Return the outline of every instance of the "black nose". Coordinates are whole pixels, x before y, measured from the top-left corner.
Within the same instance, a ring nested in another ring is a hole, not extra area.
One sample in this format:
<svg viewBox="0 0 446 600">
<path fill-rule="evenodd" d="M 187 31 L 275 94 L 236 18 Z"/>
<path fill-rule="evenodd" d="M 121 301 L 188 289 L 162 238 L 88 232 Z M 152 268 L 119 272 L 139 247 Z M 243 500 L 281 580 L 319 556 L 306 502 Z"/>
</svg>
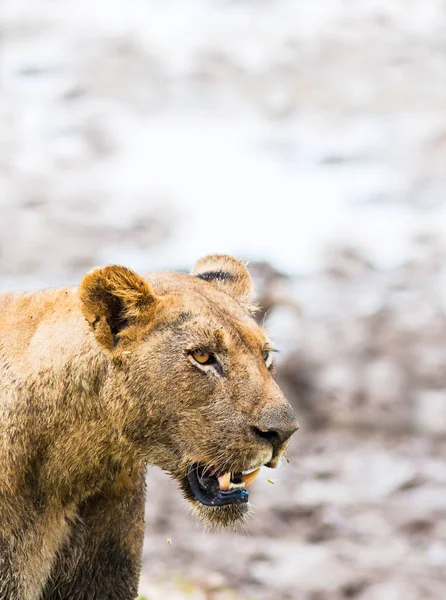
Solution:
<svg viewBox="0 0 446 600">
<path fill-rule="evenodd" d="M 298 425 L 294 425 L 289 428 L 281 429 L 271 428 L 263 430 L 255 426 L 252 428 L 256 436 L 261 438 L 270 442 L 275 450 L 279 447 L 290 438 L 293 433 L 298 429 Z"/>
</svg>

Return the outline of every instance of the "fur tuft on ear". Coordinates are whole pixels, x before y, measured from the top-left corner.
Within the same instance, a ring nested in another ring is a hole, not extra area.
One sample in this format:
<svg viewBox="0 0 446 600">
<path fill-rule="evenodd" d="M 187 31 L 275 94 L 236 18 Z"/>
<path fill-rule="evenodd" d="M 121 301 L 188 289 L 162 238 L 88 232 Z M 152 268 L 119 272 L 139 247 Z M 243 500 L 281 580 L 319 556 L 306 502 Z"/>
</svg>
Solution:
<svg viewBox="0 0 446 600">
<path fill-rule="evenodd" d="M 153 289 L 147 281 L 130 269 L 117 265 L 110 265 L 103 268 L 95 268 L 84 277 L 79 287 L 79 296 L 81 303 L 81 309 L 83 314 L 93 330 L 98 343 L 110 350 L 115 346 L 119 338 L 119 333 L 135 320 L 147 306 L 155 300 Z"/>
<path fill-rule="evenodd" d="M 253 284 L 250 276 L 244 264 L 240 261 L 228 255 L 220 255 L 216 254 L 207 256 L 197 261 L 192 274 L 201 279 L 209 282 L 230 295 L 241 303 L 247 305 L 252 301 L 254 295 Z"/>
</svg>

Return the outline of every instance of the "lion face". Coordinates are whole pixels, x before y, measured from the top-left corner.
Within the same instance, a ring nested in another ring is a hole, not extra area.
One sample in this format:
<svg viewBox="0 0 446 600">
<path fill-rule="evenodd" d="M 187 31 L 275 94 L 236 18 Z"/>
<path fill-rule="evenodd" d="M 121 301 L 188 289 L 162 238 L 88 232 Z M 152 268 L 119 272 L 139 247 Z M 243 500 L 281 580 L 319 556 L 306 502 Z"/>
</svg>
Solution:
<svg viewBox="0 0 446 600">
<path fill-rule="evenodd" d="M 249 493 L 247 488 L 255 479 L 261 466 L 277 467 L 286 451 L 288 440 L 297 428 L 296 417 L 274 380 L 274 345 L 252 317 L 249 308 L 252 292 L 251 280 L 244 266 L 229 256 L 210 256 L 198 262 L 192 275 L 166 273 L 149 276 L 150 283 L 124 267 L 109 267 L 94 271 L 85 277 L 80 289 L 82 309 L 94 332 L 97 340 L 111 357 L 113 366 L 108 393 L 118 397 L 119 409 L 115 411 L 115 424 L 138 457 L 167 471 L 178 481 L 186 498 L 210 526 L 230 525 L 243 518 L 248 509 Z"/>
</svg>

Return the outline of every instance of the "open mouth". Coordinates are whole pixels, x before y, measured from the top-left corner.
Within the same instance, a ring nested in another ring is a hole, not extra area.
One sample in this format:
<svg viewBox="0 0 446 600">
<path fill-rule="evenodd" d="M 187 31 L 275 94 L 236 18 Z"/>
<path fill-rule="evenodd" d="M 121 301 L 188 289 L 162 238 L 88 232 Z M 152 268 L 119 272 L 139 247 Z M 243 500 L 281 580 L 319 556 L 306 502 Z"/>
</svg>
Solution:
<svg viewBox="0 0 446 600">
<path fill-rule="evenodd" d="M 232 504 L 247 503 L 249 500 L 249 495 L 246 489 L 258 476 L 260 469 L 255 469 L 238 473 L 225 472 L 221 474 L 213 472 L 207 467 L 198 463 L 189 466 L 185 480 L 185 482 L 192 496 L 202 504 L 208 506 L 222 506 Z"/>
</svg>

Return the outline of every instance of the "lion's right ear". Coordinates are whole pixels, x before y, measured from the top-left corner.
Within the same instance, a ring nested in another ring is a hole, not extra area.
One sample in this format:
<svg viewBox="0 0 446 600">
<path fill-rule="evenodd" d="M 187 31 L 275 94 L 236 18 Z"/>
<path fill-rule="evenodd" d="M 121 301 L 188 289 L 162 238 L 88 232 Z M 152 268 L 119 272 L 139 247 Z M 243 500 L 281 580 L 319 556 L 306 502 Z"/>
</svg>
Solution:
<svg viewBox="0 0 446 600">
<path fill-rule="evenodd" d="M 150 283 L 130 269 L 117 265 L 110 265 L 103 268 L 95 268 L 84 277 L 79 287 L 79 294 L 82 312 L 92 329 L 99 344 L 110 351 L 115 347 L 122 331 L 135 322 L 145 309 L 155 301 L 155 296 Z"/>
<path fill-rule="evenodd" d="M 246 267 L 242 262 L 229 255 L 223 255 L 215 254 L 206 256 L 197 261 L 192 272 L 193 275 L 212 284 L 230 295 L 244 305 L 249 305 L 252 301 L 254 294 L 253 283 Z"/>
</svg>

